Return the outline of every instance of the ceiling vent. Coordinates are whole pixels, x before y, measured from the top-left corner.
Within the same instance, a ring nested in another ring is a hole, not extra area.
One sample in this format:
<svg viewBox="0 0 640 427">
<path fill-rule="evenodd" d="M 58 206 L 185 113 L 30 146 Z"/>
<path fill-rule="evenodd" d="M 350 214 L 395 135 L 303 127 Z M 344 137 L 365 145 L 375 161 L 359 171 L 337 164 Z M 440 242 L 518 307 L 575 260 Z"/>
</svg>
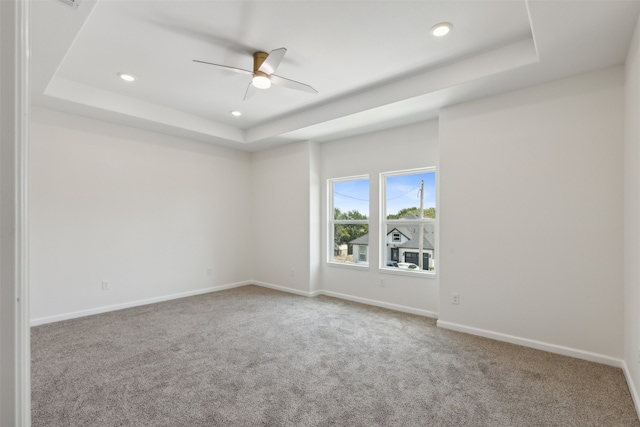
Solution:
<svg viewBox="0 0 640 427">
<path fill-rule="evenodd" d="M 59 0 L 60 2 L 69 6 L 75 9 L 77 9 L 81 1 L 82 0 Z"/>
</svg>

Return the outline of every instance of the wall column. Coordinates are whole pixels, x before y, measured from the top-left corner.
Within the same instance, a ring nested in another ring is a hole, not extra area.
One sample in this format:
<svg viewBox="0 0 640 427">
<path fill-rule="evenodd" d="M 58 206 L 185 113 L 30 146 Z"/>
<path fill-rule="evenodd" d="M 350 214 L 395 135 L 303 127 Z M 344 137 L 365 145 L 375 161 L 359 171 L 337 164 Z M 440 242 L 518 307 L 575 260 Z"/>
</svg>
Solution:
<svg viewBox="0 0 640 427">
<path fill-rule="evenodd" d="M 30 426 L 30 364 L 29 309 L 26 254 L 27 182 L 27 166 L 29 110 L 28 81 L 28 0 L 1 0 L 0 6 L 0 238 L 0 426 Z"/>
</svg>

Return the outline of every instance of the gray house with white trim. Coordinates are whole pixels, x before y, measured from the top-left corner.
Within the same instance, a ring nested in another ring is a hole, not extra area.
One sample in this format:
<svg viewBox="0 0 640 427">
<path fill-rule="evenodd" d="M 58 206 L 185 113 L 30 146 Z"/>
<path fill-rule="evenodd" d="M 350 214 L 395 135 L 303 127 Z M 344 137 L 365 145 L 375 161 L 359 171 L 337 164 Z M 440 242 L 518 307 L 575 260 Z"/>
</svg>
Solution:
<svg viewBox="0 0 640 427">
<path fill-rule="evenodd" d="M 385 264 L 392 261 L 399 262 L 408 262 L 419 265 L 419 246 L 420 224 L 404 224 L 400 225 L 388 224 L 386 236 L 386 249 L 384 258 Z M 434 267 L 435 242 L 434 225 L 431 223 L 424 224 L 423 247 L 423 269 L 428 270 Z M 353 246 L 354 262 L 368 262 L 369 258 L 369 233 L 362 236 L 349 242 Z"/>
</svg>

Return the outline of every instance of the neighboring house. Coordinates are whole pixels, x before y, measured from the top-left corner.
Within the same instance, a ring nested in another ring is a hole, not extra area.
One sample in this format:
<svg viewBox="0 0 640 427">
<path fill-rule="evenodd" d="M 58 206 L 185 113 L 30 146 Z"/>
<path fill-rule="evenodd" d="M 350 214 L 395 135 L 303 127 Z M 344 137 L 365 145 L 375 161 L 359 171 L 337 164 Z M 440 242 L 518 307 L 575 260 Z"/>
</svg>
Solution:
<svg viewBox="0 0 640 427">
<path fill-rule="evenodd" d="M 349 245 L 345 244 L 340 245 L 334 244 L 334 256 L 342 257 L 346 257 L 348 254 L 348 246 Z"/>
<path fill-rule="evenodd" d="M 364 235 L 349 242 L 349 244 L 353 245 L 353 262 L 357 263 L 361 262 L 368 263 L 369 255 L 368 257 L 369 237 L 368 233 Z"/>
<path fill-rule="evenodd" d="M 387 228 L 385 261 L 408 262 L 419 265 L 419 244 L 420 228 L 418 224 L 412 225 L 393 225 L 389 224 Z M 423 248 L 423 269 L 428 270 L 434 267 L 434 225 L 429 223 L 424 225 Z M 366 234 L 348 243 L 353 245 L 354 262 L 368 262 L 369 235 Z"/>
</svg>

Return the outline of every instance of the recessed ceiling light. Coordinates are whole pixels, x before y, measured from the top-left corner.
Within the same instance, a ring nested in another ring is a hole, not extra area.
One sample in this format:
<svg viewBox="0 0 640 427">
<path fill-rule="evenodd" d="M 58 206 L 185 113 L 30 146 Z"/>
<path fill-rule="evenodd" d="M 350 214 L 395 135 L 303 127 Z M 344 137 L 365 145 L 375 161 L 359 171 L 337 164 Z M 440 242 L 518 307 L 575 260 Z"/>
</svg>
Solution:
<svg viewBox="0 0 640 427">
<path fill-rule="evenodd" d="M 236 117 L 238 117 L 242 115 L 242 113 L 240 111 L 234 110 L 230 112 L 230 114 Z"/>
<path fill-rule="evenodd" d="M 118 73 L 118 76 L 123 80 L 127 82 L 132 82 L 136 80 L 136 77 L 130 74 L 124 73 Z"/>
<path fill-rule="evenodd" d="M 451 23 L 446 22 L 442 22 L 432 27 L 430 31 L 433 36 L 438 37 L 442 37 L 446 35 L 451 31 L 452 27 L 453 27 Z"/>
</svg>

